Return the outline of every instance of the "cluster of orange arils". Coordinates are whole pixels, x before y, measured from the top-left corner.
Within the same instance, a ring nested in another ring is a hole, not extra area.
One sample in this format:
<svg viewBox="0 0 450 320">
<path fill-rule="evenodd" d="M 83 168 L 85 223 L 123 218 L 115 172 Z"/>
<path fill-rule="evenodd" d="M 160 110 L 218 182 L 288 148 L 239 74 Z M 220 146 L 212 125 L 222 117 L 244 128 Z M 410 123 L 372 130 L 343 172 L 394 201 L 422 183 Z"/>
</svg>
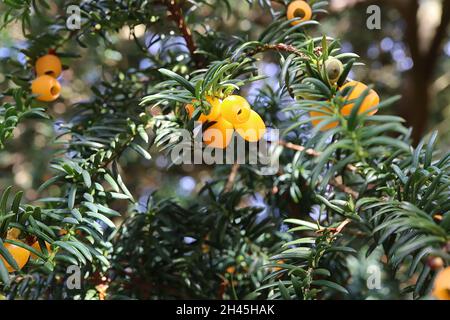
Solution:
<svg viewBox="0 0 450 320">
<path fill-rule="evenodd" d="M 7 268 L 8 272 L 12 272 L 20 270 L 25 266 L 30 258 L 37 259 L 37 256 L 26 249 L 20 246 L 10 243 L 4 243 L 4 247 L 9 253 L 15 261 L 18 267 L 18 270 L 15 270 L 6 260 L 3 256 L 0 256 L 0 259 Z M 14 228 L 8 229 L 7 239 L 22 242 L 19 238 L 20 230 Z M 38 251 L 42 252 L 39 241 L 34 241 L 31 247 Z M 51 251 L 51 247 L 49 243 L 45 242 L 46 249 L 49 254 Z"/>
<path fill-rule="evenodd" d="M 238 95 L 231 95 L 223 100 L 213 97 L 205 97 L 211 107 L 208 114 L 201 113 L 198 119 L 201 123 L 211 122 L 212 124 L 206 128 L 203 134 L 203 139 L 204 143 L 211 147 L 224 149 L 230 144 L 234 131 L 247 141 L 251 142 L 255 142 L 259 141 L 266 131 L 266 127 L 263 120 L 255 111 L 251 109 L 250 105 L 246 99 Z M 194 104 L 189 104 L 185 108 L 191 118 L 195 109 Z"/>
<path fill-rule="evenodd" d="M 61 85 L 57 79 L 60 75 L 62 71 L 62 66 L 61 61 L 58 56 L 52 53 L 49 53 L 37 59 L 35 65 L 36 79 L 32 81 L 31 87 L 32 93 L 36 95 L 36 99 L 40 101 L 49 102 L 56 100 L 59 96 L 61 91 Z"/>
</svg>

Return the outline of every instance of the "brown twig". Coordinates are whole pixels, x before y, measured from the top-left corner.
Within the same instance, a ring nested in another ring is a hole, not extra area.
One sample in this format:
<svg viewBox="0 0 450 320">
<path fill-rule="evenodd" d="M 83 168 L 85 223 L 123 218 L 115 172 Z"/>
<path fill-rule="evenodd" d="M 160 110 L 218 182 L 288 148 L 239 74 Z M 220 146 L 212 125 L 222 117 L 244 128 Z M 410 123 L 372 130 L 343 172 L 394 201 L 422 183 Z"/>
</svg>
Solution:
<svg viewBox="0 0 450 320">
<path fill-rule="evenodd" d="M 311 156 L 317 157 L 321 155 L 321 152 L 315 150 L 310 148 L 306 148 L 303 146 L 280 140 L 278 144 L 283 146 L 286 148 L 297 151 L 305 151 L 305 153 Z M 354 172 L 358 169 L 356 167 L 350 164 L 346 167 L 350 172 Z"/>
<path fill-rule="evenodd" d="M 303 151 L 310 156 L 317 157 L 321 155 L 321 152 L 315 150 L 310 148 L 307 148 L 303 146 L 280 140 L 278 143 L 279 144 L 286 148 L 297 151 Z M 336 177 L 330 180 L 330 185 L 334 186 L 343 192 L 351 195 L 355 199 L 359 198 L 359 193 L 351 188 L 342 183 L 342 177 Z M 356 167 L 350 164 L 346 166 L 346 169 L 352 172 L 356 172 Z"/>
<path fill-rule="evenodd" d="M 348 218 L 345 219 L 345 220 L 340 223 L 338 227 L 325 227 L 318 230 L 317 229 L 317 233 L 322 233 L 326 231 L 330 231 L 331 232 L 335 235 L 341 233 L 345 227 L 345 226 L 349 224 L 352 220 Z"/>
<path fill-rule="evenodd" d="M 277 144 L 281 145 L 286 148 L 297 151 L 305 151 L 305 153 L 311 156 L 316 156 L 314 157 L 320 156 L 321 153 L 313 149 L 309 148 L 308 149 L 303 146 L 294 144 L 293 143 L 280 140 Z"/>
<path fill-rule="evenodd" d="M 281 51 L 292 53 L 297 55 L 302 58 L 307 58 L 307 56 L 302 52 L 296 48 L 294 46 L 281 43 L 279 44 L 267 44 L 261 45 L 250 51 L 245 55 L 250 56 L 252 56 L 262 52 L 270 50 Z"/>
<path fill-rule="evenodd" d="M 240 166 L 238 163 L 234 163 L 232 167 L 226 184 L 224 188 L 224 192 L 228 192 L 232 190 L 233 185 L 236 179 L 237 175 Z"/>
<path fill-rule="evenodd" d="M 350 195 L 355 199 L 358 199 L 359 197 L 359 193 L 346 185 L 342 183 L 342 179 L 340 176 L 330 180 L 330 185 L 331 185 L 345 193 L 349 194 Z"/>
<path fill-rule="evenodd" d="M 167 7 L 170 13 L 170 17 L 173 19 L 176 24 L 186 42 L 186 45 L 190 53 L 192 58 L 197 65 L 200 65 L 200 61 L 198 56 L 196 53 L 197 47 L 194 41 L 192 33 L 185 21 L 181 6 L 180 7 L 179 1 L 173 0 L 165 0 L 164 3 Z"/>
<path fill-rule="evenodd" d="M 345 228 L 345 226 L 351 222 L 351 219 L 348 218 L 346 219 L 336 228 L 335 232 L 336 234 L 341 233 L 344 228 Z"/>
<path fill-rule="evenodd" d="M 246 53 L 247 56 L 252 56 L 258 53 L 260 53 L 266 51 L 272 50 L 285 52 L 292 53 L 304 59 L 308 59 L 310 57 L 309 56 L 302 52 L 302 51 L 291 45 L 282 43 L 277 43 L 279 44 L 265 44 L 258 46 L 254 49 Z M 322 52 L 322 48 L 321 47 L 317 47 L 313 49 L 316 56 L 320 56 Z"/>
<path fill-rule="evenodd" d="M 334 227 L 324 228 L 317 231 L 319 232 L 330 231 L 334 233 L 335 235 L 341 233 L 347 224 L 348 225 L 351 221 L 352 220 L 348 218 L 346 219 L 340 223 L 338 227 Z"/>
</svg>

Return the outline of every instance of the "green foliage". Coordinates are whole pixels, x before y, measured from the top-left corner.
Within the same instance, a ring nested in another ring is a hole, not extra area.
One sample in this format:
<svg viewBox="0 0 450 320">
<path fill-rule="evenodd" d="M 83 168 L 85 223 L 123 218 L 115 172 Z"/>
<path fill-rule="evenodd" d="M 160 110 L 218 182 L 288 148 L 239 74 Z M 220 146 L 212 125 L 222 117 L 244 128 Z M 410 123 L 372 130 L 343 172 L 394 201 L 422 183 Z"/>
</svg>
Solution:
<svg viewBox="0 0 450 320">
<path fill-rule="evenodd" d="M 261 220 L 258 215 L 262 208 L 252 207 L 238 208 L 239 203 L 244 196 L 248 195 L 250 190 L 238 190 L 228 193 L 218 194 L 213 190 L 213 186 L 207 186 L 204 190 L 208 195 L 203 203 L 185 209 L 171 199 L 155 200 L 153 196 L 149 197 L 142 212 L 135 212 L 124 224 L 115 240 L 111 283 L 119 295 L 135 298 L 197 298 L 247 298 L 259 296 L 251 292 L 259 287 L 268 271 L 261 267 L 268 262 L 268 254 L 276 249 L 284 235 L 278 232 L 267 232 L 278 227 L 275 219 L 269 217 Z M 227 272 L 228 268 L 232 268 L 232 272 Z M 211 229 L 210 225 L 219 226 Z"/>
<path fill-rule="evenodd" d="M 0 106 L 0 150 L 4 148 L 4 143 L 13 136 L 13 131 L 17 126 L 21 122 L 25 119 L 30 117 L 39 118 L 48 118 L 44 108 L 36 107 L 32 107 L 32 98 L 27 93 L 20 89 L 12 89 L 7 91 L 2 98 L 8 97 L 12 97 L 14 103 L 6 102 Z"/>
</svg>

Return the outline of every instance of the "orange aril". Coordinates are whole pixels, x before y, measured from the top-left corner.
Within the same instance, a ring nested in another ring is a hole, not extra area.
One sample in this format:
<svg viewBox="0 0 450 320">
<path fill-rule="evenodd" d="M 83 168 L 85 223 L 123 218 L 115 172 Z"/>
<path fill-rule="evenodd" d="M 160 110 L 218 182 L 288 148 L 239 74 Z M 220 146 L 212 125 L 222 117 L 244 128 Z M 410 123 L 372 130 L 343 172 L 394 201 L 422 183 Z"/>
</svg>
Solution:
<svg viewBox="0 0 450 320">
<path fill-rule="evenodd" d="M 230 143 L 234 132 L 232 124 L 223 118 L 219 118 L 215 123 L 207 128 L 203 133 L 203 141 L 209 146 L 215 148 L 225 149 Z"/>
<path fill-rule="evenodd" d="M 221 112 L 222 116 L 229 122 L 234 125 L 241 124 L 245 122 L 249 119 L 251 111 L 251 107 L 246 99 L 240 96 L 236 95 L 232 95 L 222 100 Z"/>
<path fill-rule="evenodd" d="M 198 120 L 199 121 L 203 123 L 207 121 L 214 121 L 218 119 L 220 117 L 221 113 L 221 102 L 218 98 L 212 97 L 206 97 L 206 101 L 207 100 L 211 106 L 211 108 L 209 114 L 201 114 Z M 189 104 L 185 106 L 185 108 L 188 113 L 190 118 L 192 117 L 195 108 L 194 108 L 193 104 Z"/>
<path fill-rule="evenodd" d="M 17 228 L 13 227 L 7 231 L 7 239 L 11 239 L 13 240 L 18 239 L 21 233 L 21 230 Z"/>
<path fill-rule="evenodd" d="M 261 117 L 253 110 L 251 110 L 249 118 L 247 121 L 241 124 L 236 124 L 235 127 L 237 133 L 246 140 L 250 142 L 256 142 L 260 140 L 266 131 L 266 127 Z"/>
<path fill-rule="evenodd" d="M 59 57 L 53 54 L 47 54 L 37 59 L 35 66 L 36 74 L 38 77 L 43 75 L 47 75 L 56 78 L 61 74 L 62 70 L 62 65 L 60 60 Z"/>
<path fill-rule="evenodd" d="M 432 293 L 433 296 L 440 300 L 450 300 L 450 267 L 448 267 L 444 269 L 436 276 Z"/>
<path fill-rule="evenodd" d="M 311 118 L 318 117 L 322 117 L 327 116 L 325 117 L 330 117 L 331 115 L 328 111 L 328 113 L 316 111 L 310 111 L 310 116 Z M 322 127 L 321 128 L 320 130 L 322 131 L 326 131 L 334 128 L 338 125 L 338 121 L 334 121 Z M 314 127 L 318 126 L 322 121 L 326 121 L 326 118 L 323 118 L 319 119 L 311 119 L 311 121 Z M 324 111 L 326 110 L 330 111 L 328 109 L 322 108 Z"/>
<path fill-rule="evenodd" d="M 37 95 L 37 99 L 41 101 L 50 102 L 55 100 L 59 97 L 61 90 L 61 86 L 58 81 L 54 78 L 48 75 L 42 75 L 35 79 L 32 83 L 31 89 L 33 94 Z"/>
<path fill-rule="evenodd" d="M 30 256 L 30 252 L 27 250 L 23 248 L 13 244 L 9 243 L 4 243 L 4 246 L 9 252 L 12 256 L 16 262 L 20 270 L 25 266 Z M 8 271 L 8 272 L 12 272 L 16 271 L 0 254 L 0 258 L 6 267 Z"/>
<path fill-rule="evenodd" d="M 340 88 L 341 92 L 344 88 L 350 87 L 351 92 L 345 97 L 347 101 L 353 100 L 349 103 L 348 103 L 342 107 L 341 112 L 342 115 L 346 116 L 350 115 L 354 106 L 354 102 L 362 95 L 364 91 L 368 89 L 366 85 L 360 82 L 356 81 L 350 81 L 344 85 Z M 372 88 L 363 101 L 357 113 L 360 114 L 379 104 L 380 100 L 378 95 Z M 375 109 L 367 114 L 372 115 L 374 114 L 379 110 Z"/>
<path fill-rule="evenodd" d="M 296 18 L 301 18 L 301 20 L 294 21 L 290 24 L 295 25 L 296 25 L 304 21 L 311 20 L 312 16 L 312 10 L 309 4 L 302 0 L 298 0 L 290 3 L 287 9 L 287 19 L 290 20 Z"/>
<path fill-rule="evenodd" d="M 37 241 L 31 246 L 35 249 L 40 252 L 43 252 L 40 246 L 39 241 Z M 51 252 L 51 245 L 47 242 L 45 242 L 45 245 L 48 253 L 50 254 Z M 35 254 L 31 253 L 31 258 L 36 259 L 37 259 L 37 256 Z"/>
<path fill-rule="evenodd" d="M 343 116 L 349 116 L 355 106 L 355 101 L 369 88 L 364 84 L 357 81 L 351 81 L 340 87 L 340 92 L 346 88 L 350 87 L 350 91 L 345 97 L 345 103 L 340 111 Z M 378 94 L 372 89 L 371 89 L 363 100 L 357 114 L 361 114 L 374 107 L 378 105 L 380 101 Z M 310 111 L 310 117 L 332 116 L 328 113 L 317 111 Z M 329 130 L 336 127 L 339 123 L 338 121 L 334 121 L 321 128 L 321 131 Z M 311 119 L 313 126 L 317 126 L 321 122 L 327 120 L 325 118 L 321 119 Z M 376 113 L 379 109 L 374 109 L 367 114 L 372 115 Z M 323 108 L 324 112 L 327 109 Z"/>
</svg>

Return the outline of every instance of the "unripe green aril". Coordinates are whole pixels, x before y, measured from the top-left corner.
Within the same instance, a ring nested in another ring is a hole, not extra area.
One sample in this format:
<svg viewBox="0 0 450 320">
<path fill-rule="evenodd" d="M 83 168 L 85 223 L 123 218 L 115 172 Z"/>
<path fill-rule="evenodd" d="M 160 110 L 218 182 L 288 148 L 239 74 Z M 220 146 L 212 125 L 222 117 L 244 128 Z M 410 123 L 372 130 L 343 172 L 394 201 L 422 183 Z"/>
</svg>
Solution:
<svg viewBox="0 0 450 320">
<path fill-rule="evenodd" d="M 342 73 L 344 68 L 342 63 L 340 60 L 333 57 L 331 57 L 326 60 L 325 65 L 325 69 L 327 73 L 328 78 L 331 83 L 334 83 L 338 81 Z"/>
</svg>

